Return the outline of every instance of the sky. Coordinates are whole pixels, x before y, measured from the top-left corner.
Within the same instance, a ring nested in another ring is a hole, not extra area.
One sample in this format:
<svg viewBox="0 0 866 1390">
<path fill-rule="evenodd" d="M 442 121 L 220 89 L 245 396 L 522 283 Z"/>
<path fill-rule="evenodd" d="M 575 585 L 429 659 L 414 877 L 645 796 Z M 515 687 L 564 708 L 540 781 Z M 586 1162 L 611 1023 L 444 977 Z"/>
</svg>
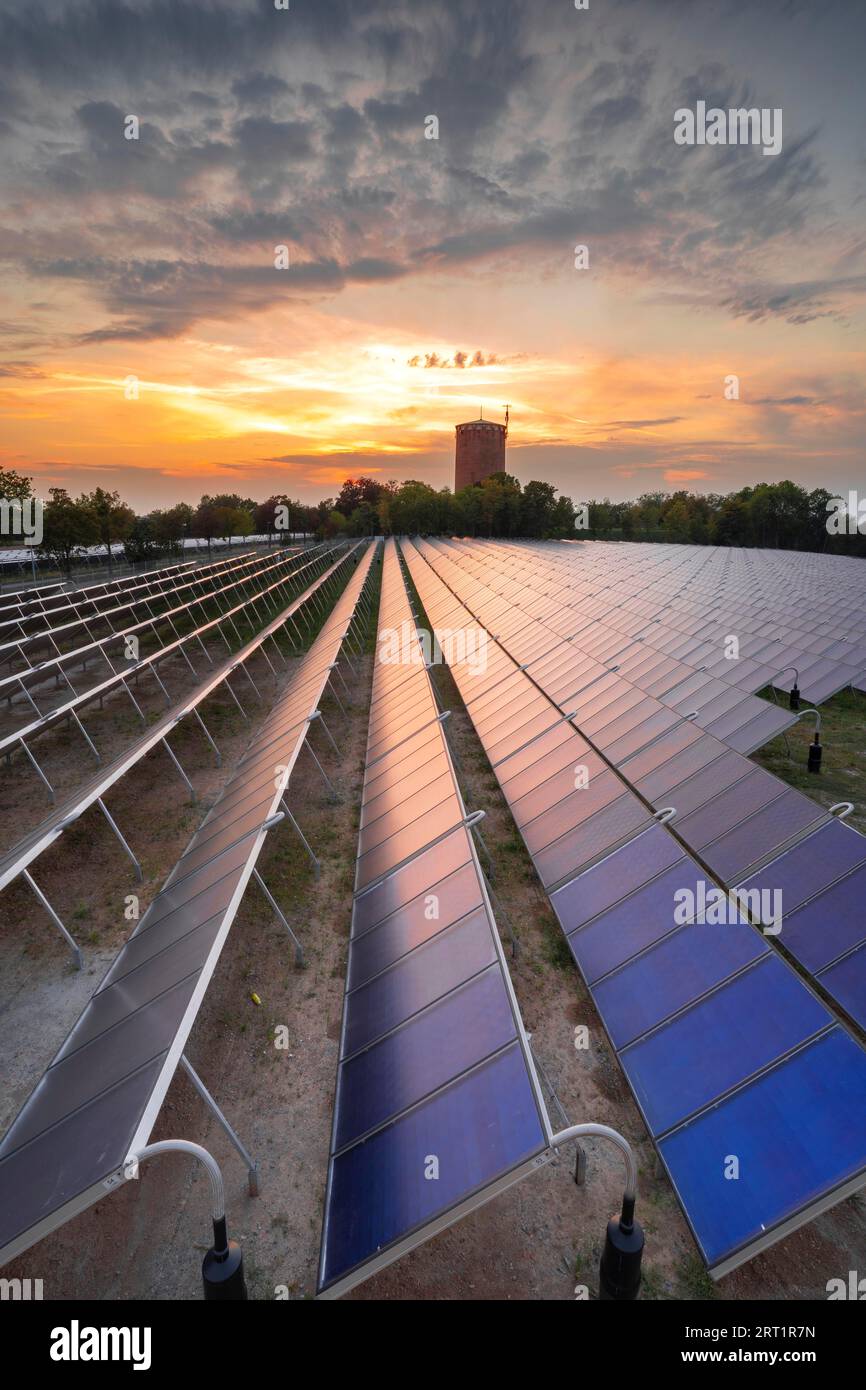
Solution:
<svg viewBox="0 0 866 1390">
<path fill-rule="evenodd" d="M 863 486 L 866 270 L 865 5 L 858 0 L 593 0 L 581 11 L 569 0 L 289 0 L 288 10 L 262 0 L 0 0 L 0 463 L 32 476 L 37 493 L 115 488 L 139 511 L 226 490 L 259 499 L 280 491 L 310 502 L 335 495 L 347 475 L 453 484 L 454 424 L 478 417 L 511 420 L 507 468 L 522 481 L 543 478 L 577 501 L 683 487 L 713 493 L 784 478 L 836 492 Z M 706 107 L 782 110 L 782 152 L 767 156 L 760 145 L 679 145 L 674 138 L 676 110 Z M 575 247 L 588 247 L 588 267 L 576 268 Z"/>
</svg>

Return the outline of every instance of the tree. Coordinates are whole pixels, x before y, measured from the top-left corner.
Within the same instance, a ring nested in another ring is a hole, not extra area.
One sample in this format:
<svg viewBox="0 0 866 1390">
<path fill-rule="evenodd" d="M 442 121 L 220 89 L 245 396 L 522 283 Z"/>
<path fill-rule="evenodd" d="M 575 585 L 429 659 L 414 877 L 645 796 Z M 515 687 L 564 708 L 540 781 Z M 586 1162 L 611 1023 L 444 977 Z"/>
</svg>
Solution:
<svg viewBox="0 0 866 1390">
<path fill-rule="evenodd" d="M 519 512 L 520 520 L 520 534 L 529 537 L 544 537 L 550 535 L 554 526 L 554 516 L 556 504 L 556 488 L 547 482 L 531 481 L 524 486 Z"/>
<path fill-rule="evenodd" d="M 49 489 L 49 500 L 45 506 L 43 516 L 43 539 L 39 548 L 42 552 L 51 557 L 69 573 L 73 554 L 83 547 L 94 544 L 99 538 L 98 525 L 94 514 L 90 508 L 82 505 L 81 499 L 75 502 L 64 488 L 54 487 Z"/>
<path fill-rule="evenodd" d="M 25 476 L 0 464 L 0 499 L 22 501 L 33 496 L 32 479 Z"/>
<path fill-rule="evenodd" d="M 154 536 L 160 548 L 170 552 L 175 552 L 182 548 L 180 543 L 190 535 L 195 513 L 192 507 L 186 503 L 180 503 L 169 509 L 162 511 L 158 510 L 151 513 L 149 518 Z"/>
<path fill-rule="evenodd" d="M 156 533 L 153 517 L 160 514 L 154 513 L 149 516 L 137 517 L 134 522 L 124 541 L 124 552 L 127 559 L 130 563 L 142 562 L 160 553 L 161 548 Z"/>
<path fill-rule="evenodd" d="M 127 536 L 134 526 L 136 518 L 131 508 L 122 501 L 117 491 L 109 492 L 99 487 L 92 494 L 81 494 L 78 505 L 90 511 L 93 517 L 99 540 L 106 546 L 109 576 L 112 572 L 112 543 Z"/>
<path fill-rule="evenodd" d="M 363 476 L 356 479 L 347 479 L 344 483 L 334 505 L 336 510 L 341 512 L 348 518 L 364 502 L 374 509 L 384 491 L 384 485 L 371 478 Z"/>
</svg>

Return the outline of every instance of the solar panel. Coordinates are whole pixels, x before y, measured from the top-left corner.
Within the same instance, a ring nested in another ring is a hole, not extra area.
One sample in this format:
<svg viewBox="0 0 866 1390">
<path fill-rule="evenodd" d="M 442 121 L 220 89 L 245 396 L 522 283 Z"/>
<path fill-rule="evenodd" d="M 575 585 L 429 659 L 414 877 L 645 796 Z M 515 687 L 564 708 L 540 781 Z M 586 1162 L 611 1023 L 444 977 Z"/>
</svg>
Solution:
<svg viewBox="0 0 866 1390">
<path fill-rule="evenodd" d="M 627 790 L 588 816 L 592 837 L 580 846 L 583 825 L 563 833 L 539 853 L 538 844 L 574 818 L 571 802 L 587 790 L 566 791 L 569 765 L 597 757 L 583 743 L 571 749 L 569 725 L 561 742 L 547 748 L 536 771 L 530 744 L 509 778 L 507 762 L 495 769 L 564 931 L 710 1270 L 717 1277 L 866 1182 L 866 1054 L 722 889 L 737 881 L 737 864 L 758 865 L 790 844 L 845 831 L 814 804 L 689 724 L 665 731 L 620 765 L 620 774 L 646 797 L 682 796 L 686 813 L 668 828 L 652 822 L 641 799 Z M 418 542 L 407 550 L 407 562 L 424 604 L 442 588 L 441 569 L 458 597 L 474 604 L 474 587 L 442 547 Z M 810 1089 L 823 1057 L 845 1059 L 849 1080 L 820 1096 Z M 849 965 L 843 984 L 853 999 L 866 977 L 866 941 L 831 966 Z M 723 921 L 704 920 L 698 905 L 714 889 Z M 809 1149 L 801 1165 L 791 1163 L 788 1128 L 796 1119 L 799 1149 Z M 837 876 L 860 860 L 835 842 Z M 594 781 L 602 782 L 601 802 L 614 774 L 596 767 Z M 461 692 L 466 674 L 458 661 L 451 670 Z M 605 676 L 600 708 L 616 685 Z M 794 1109 L 798 1085 L 804 1088 L 806 1103 Z M 776 1189 L 772 1182 L 780 1165 L 786 1174 Z M 579 733 L 588 732 L 579 710 L 575 718 Z M 463 622 L 471 625 L 478 610 L 465 610 Z M 741 1181 L 731 1178 L 732 1160 L 737 1159 Z M 591 847 L 598 851 L 595 864 L 582 857 Z M 620 847 L 610 841 L 617 829 L 624 832 Z M 702 862 L 685 852 L 693 843 Z M 823 1133 L 810 1141 L 813 1122 Z M 582 709 L 592 707 L 591 686 Z M 545 862 L 552 847 L 561 858 Z"/>
<path fill-rule="evenodd" d="M 346 554 L 322 572 L 302 594 L 284 609 L 254 638 L 239 651 L 214 668 L 208 678 L 189 695 L 154 724 L 118 757 L 63 802 L 42 822 L 0 858 L 0 891 L 31 866 L 41 853 L 60 838 L 63 832 L 102 797 L 145 756 L 168 737 L 189 714 L 196 712 L 201 704 L 236 670 L 260 650 L 309 599 L 312 592 L 326 584 L 350 557 Z M 311 562 L 314 570 L 319 566 Z"/>
<path fill-rule="evenodd" d="M 388 630 L 412 619 L 394 542 L 387 542 L 383 564 L 378 653 L 375 666 L 357 869 L 319 1272 L 319 1293 L 334 1298 L 546 1160 L 551 1135 L 489 902 L 426 670 L 418 661 L 388 663 L 381 643 Z"/>
<path fill-rule="evenodd" d="M 270 724 L 287 708 L 300 714 L 274 751 L 270 781 L 258 792 L 258 818 L 221 858 L 198 849 L 221 814 L 223 798 L 218 800 L 177 866 L 136 927 L 69 1036 L 0 1144 L 0 1263 L 5 1262 L 116 1186 L 125 1175 L 125 1161 L 146 1143 L 266 836 L 268 823 L 279 804 L 310 724 L 300 716 L 321 694 L 370 571 L 373 551 L 369 549 L 271 714 Z M 228 797 L 245 785 L 252 753 L 239 766 L 223 794 Z M 317 672 L 318 697 L 308 677 Z"/>
</svg>

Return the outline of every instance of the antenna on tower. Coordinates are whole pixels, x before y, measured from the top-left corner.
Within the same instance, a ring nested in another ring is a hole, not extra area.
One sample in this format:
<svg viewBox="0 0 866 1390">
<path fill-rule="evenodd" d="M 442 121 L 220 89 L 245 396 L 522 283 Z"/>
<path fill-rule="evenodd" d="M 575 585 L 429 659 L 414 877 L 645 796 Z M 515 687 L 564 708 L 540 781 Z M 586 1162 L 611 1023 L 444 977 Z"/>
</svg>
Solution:
<svg viewBox="0 0 866 1390">
<path fill-rule="evenodd" d="M 509 425 L 510 404 L 505 404 L 505 433 L 507 437 Z"/>
</svg>

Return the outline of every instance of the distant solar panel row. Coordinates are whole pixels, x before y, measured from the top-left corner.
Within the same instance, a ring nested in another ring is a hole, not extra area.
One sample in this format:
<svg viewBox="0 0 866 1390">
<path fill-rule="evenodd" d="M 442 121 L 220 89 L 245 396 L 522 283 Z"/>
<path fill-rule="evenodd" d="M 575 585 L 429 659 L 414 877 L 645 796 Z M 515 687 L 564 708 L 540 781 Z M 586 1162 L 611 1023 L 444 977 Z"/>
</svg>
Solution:
<svg viewBox="0 0 866 1390">
<path fill-rule="evenodd" d="M 253 656 L 324 586 L 340 572 L 350 557 L 344 552 L 329 566 L 327 551 L 315 556 L 292 574 L 308 585 L 300 596 L 292 601 L 245 646 L 211 671 L 207 678 L 189 695 L 148 728 L 131 746 L 61 804 L 32 831 L 0 857 L 0 890 L 6 887 L 46 849 L 60 838 L 64 831 L 171 732 L 230 676 Z M 311 578 L 323 565 L 327 567 L 315 578 Z"/>
<path fill-rule="evenodd" d="M 109 652 L 123 662 L 130 639 L 143 643 L 154 636 L 159 641 L 159 630 L 165 626 L 174 637 L 178 636 L 176 621 L 200 621 L 215 610 L 219 612 L 247 601 L 254 602 L 269 580 L 288 573 L 298 563 L 295 555 L 290 552 L 265 559 L 257 557 L 226 569 L 203 585 L 188 581 L 164 591 L 170 606 L 140 616 L 124 608 L 120 627 L 116 629 L 110 624 L 108 634 L 96 639 L 87 633 L 88 640 L 82 642 L 80 633 L 77 646 L 56 654 L 33 666 L 20 648 L 24 663 L 23 668 L 0 678 L 0 698 L 23 697 L 27 702 L 25 712 L 29 715 L 35 706 L 33 695 L 43 685 L 53 680 L 59 683 L 61 676 L 69 689 L 68 671 L 81 667 L 85 661 L 102 658 L 102 663 L 115 670 Z"/>
<path fill-rule="evenodd" d="M 753 882 L 750 876 L 787 851 L 809 856 L 812 836 L 826 825 L 828 834 L 818 843 L 839 842 L 858 861 L 864 839 L 845 825 L 828 826 L 829 814 L 808 798 L 685 720 L 671 722 L 628 684 L 621 670 L 598 677 L 582 658 L 569 650 L 571 644 L 549 647 L 550 600 L 545 600 L 544 611 L 536 616 L 495 614 L 501 641 L 563 712 L 572 712 L 583 733 L 631 786 L 656 808 L 676 808 L 675 833 L 727 889 L 742 885 L 772 889 L 770 870 Z M 866 1028 L 866 953 L 860 949 L 864 939 L 853 922 L 840 955 L 828 958 L 816 975 L 822 988 L 862 1028 Z M 472 585 L 472 609 L 480 619 L 484 609 L 475 602 L 489 590 L 451 563 L 450 551 L 438 545 L 426 548 L 430 562 L 456 584 Z M 847 903 L 848 915 L 859 921 L 856 905 L 866 886 L 866 866 L 834 889 L 834 904 Z M 806 918 L 800 917 L 792 934 L 791 954 L 802 962 L 797 946 Z M 487 573 L 496 572 L 498 551 L 486 546 Z M 787 916 L 781 927 L 780 943 L 788 948 Z M 782 914 L 788 914 L 791 895 L 782 894 Z M 832 905 L 828 899 L 813 911 Z"/>
<path fill-rule="evenodd" d="M 481 542 L 481 546 L 508 550 L 516 572 L 524 576 L 529 562 L 538 585 L 547 575 L 569 590 L 569 604 L 577 611 L 605 623 L 608 641 L 623 633 L 743 690 L 755 691 L 770 683 L 787 691 L 793 683 L 792 665 L 796 666 L 803 697 L 818 703 L 849 684 L 862 689 L 866 678 L 866 623 L 863 616 L 863 560 L 803 553 L 686 546 L 607 545 L 591 542 L 562 545 Z M 738 636 L 739 650 L 735 660 L 726 650 L 731 634 Z"/>
<path fill-rule="evenodd" d="M 16 662 L 25 669 L 33 665 L 42 650 L 60 656 L 62 642 L 81 643 L 85 637 L 94 642 L 94 629 L 101 628 L 112 633 L 135 621 L 136 615 L 152 619 L 169 607 L 179 598 L 198 598 L 219 588 L 229 575 L 238 578 L 262 564 L 262 556 L 234 556 L 232 564 L 224 560 L 217 568 L 182 572 L 164 580 L 158 586 L 144 586 L 129 589 L 119 594 L 111 593 L 98 599 L 57 609 L 51 615 L 51 625 L 46 627 L 45 620 L 16 623 L 11 637 L 0 632 L 0 659 L 11 669 Z"/>
<path fill-rule="evenodd" d="M 0 1144 L 0 1263 L 5 1262 L 118 1185 L 128 1156 L 146 1144 L 267 833 L 264 826 L 279 805 L 323 691 L 370 572 L 374 549 L 368 548 L 317 637 L 212 810 L 114 962 L 68 1038 Z"/>
<path fill-rule="evenodd" d="M 321 1252 L 319 1291 L 335 1297 L 546 1160 L 549 1137 L 547 1120 L 426 669 L 422 661 L 394 542 L 388 541 L 384 556 L 378 647 L 373 686 L 346 988 Z M 388 636 L 413 630 L 399 657 L 388 659 Z"/>
<path fill-rule="evenodd" d="M 485 662 L 450 661 L 455 681 L 545 887 L 707 1264 L 718 1277 L 866 1181 L 866 1053 L 729 900 L 718 922 L 700 908 L 714 882 L 702 863 L 651 817 L 643 803 L 498 644 L 488 645 Z M 405 555 L 432 626 L 463 632 L 462 650 L 471 650 L 474 615 L 420 557 L 436 562 L 436 548 L 418 541 Z M 725 841 L 725 815 L 715 825 L 692 823 L 693 838 Z M 823 816 L 824 830 L 862 839 Z M 744 760 L 713 740 L 721 758 Z"/>
<path fill-rule="evenodd" d="M 155 671 L 158 664 L 174 655 L 183 653 L 194 671 L 185 647 L 194 641 L 201 642 L 204 635 L 220 635 L 229 651 L 232 645 L 222 631 L 223 622 L 230 625 L 237 641 L 242 641 L 237 621 L 250 621 L 251 615 L 264 620 L 257 610 L 260 604 L 266 613 L 274 611 L 274 604 L 288 595 L 297 578 L 295 556 L 288 556 L 257 575 L 257 583 L 229 609 L 215 595 L 215 603 L 219 616 L 199 623 L 193 629 L 134 661 L 125 661 L 122 669 L 113 668 L 114 674 L 49 710 L 0 739 L 0 753 L 11 753 L 20 747 L 33 764 L 54 799 L 54 794 L 28 747 L 30 742 L 71 716 L 85 734 L 92 749 L 96 747 L 80 725 L 79 714 L 89 703 L 121 690 L 134 699 L 127 683 L 133 677 Z M 136 704 L 137 711 L 144 722 L 144 716 Z M 163 691 L 170 702 L 163 683 Z"/>
<path fill-rule="evenodd" d="M 690 713 L 697 724 L 746 754 L 794 723 L 795 714 L 747 694 L 704 669 L 698 670 L 677 652 L 656 651 L 645 638 L 636 639 L 638 629 L 654 632 L 643 619 L 633 621 L 627 636 L 606 625 L 610 601 L 600 598 L 581 607 L 569 592 L 569 575 L 550 570 L 545 549 L 517 548 L 516 558 L 507 547 L 487 545 L 476 552 L 463 543 L 437 542 L 441 554 L 472 577 L 482 588 L 476 591 L 478 618 L 494 627 L 501 624 L 518 640 L 517 633 L 532 618 L 542 619 L 548 632 L 566 639 L 583 661 L 586 686 L 592 685 L 591 697 L 602 697 L 606 688 L 615 689 L 614 673 L 627 677 L 634 688 L 632 704 L 675 718 Z M 729 672 L 739 664 L 724 661 L 722 640 L 710 649 L 710 659 Z M 639 700 L 639 693 L 652 698 L 651 705 Z"/>
<path fill-rule="evenodd" d="M 133 575 L 79 588 L 56 587 L 53 591 L 32 593 L 28 591 L 16 596 L 6 595 L 0 603 L 0 633 L 3 637 L 19 623 L 24 626 L 33 622 L 50 626 L 58 615 L 73 610 L 95 609 L 102 604 L 134 592 L 159 591 L 176 582 L 179 577 L 204 571 L 215 572 L 236 560 L 238 556 L 229 556 L 205 566 L 198 566 L 192 561 L 186 561 L 149 572 L 145 575 Z"/>
</svg>

